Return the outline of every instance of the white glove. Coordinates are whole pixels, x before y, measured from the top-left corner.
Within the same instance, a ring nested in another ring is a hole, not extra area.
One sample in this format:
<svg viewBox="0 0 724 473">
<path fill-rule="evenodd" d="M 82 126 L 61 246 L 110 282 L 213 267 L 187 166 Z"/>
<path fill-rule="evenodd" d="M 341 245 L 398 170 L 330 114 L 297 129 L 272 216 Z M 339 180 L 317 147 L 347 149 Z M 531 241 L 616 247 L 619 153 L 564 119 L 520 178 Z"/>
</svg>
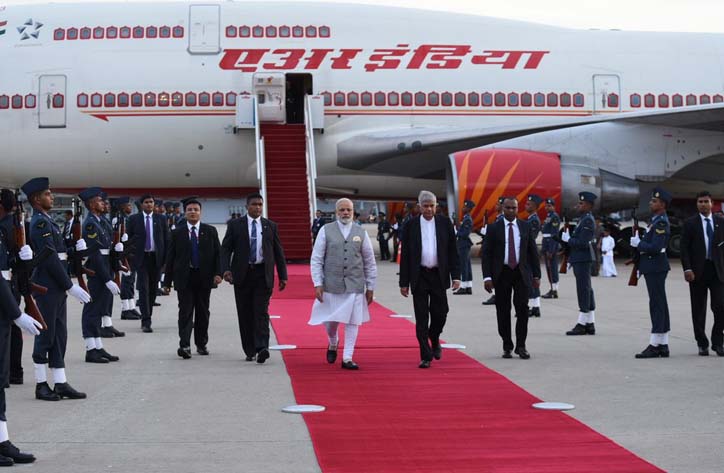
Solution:
<svg viewBox="0 0 724 473">
<path fill-rule="evenodd" d="M 483 226 L 480 231 L 481 235 L 486 235 L 487 227 L 488 226 Z"/>
<path fill-rule="evenodd" d="M 639 235 L 636 235 L 630 238 L 630 246 L 635 248 L 638 247 L 638 246 L 641 241 L 641 239 L 637 236 Z"/>
<path fill-rule="evenodd" d="M 124 247 L 123 243 L 117 243 L 114 247 L 115 252 L 120 253 L 121 253 L 124 251 Z"/>
<path fill-rule="evenodd" d="M 32 260 L 33 256 L 33 252 L 29 245 L 24 245 L 24 246 L 20 248 L 18 255 L 21 260 L 26 261 Z"/>
<path fill-rule="evenodd" d="M 567 243 L 570 239 L 571 238 L 569 233 L 570 232 L 566 231 L 562 233 L 561 238 L 562 241 Z"/>
<path fill-rule="evenodd" d="M 110 280 L 105 283 L 105 285 L 114 296 L 116 296 L 120 294 L 120 290 L 118 286 L 113 280 Z"/>
<path fill-rule="evenodd" d="M 77 284 L 75 284 L 66 292 L 70 295 L 76 298 L 82 303 L 87 303 L 91 301 L 91 296 Z"/>
<path fill-rule="evenodd" d="M 41 324 L 26 313 L 22 313 L 20 317 L 19 317 L 13 321 L 20 329 L 30 335 L 38 335 L 42 326 Z"/>
<path fill-rule="evenodd" d="M 85 241 L 83 240 L 85 239 L 80 239 L 76 241 L 75 247 L 76 251 L 83 251 L 87 250 L 87 246 Z"/>
<path fill-rule="evenodd" d="M 126 271 L 128 272 L 121 271 L 121 275 L 125 277 L 128 277 L 132 275 L 132 272 L 130 271 Z"/>
<path fill-rule="evenodd" d="M 121 238 L 121 242 L 125 242 L 128 241 L 128 237 L 127 233 L 124 233 Z"/>
</svg>

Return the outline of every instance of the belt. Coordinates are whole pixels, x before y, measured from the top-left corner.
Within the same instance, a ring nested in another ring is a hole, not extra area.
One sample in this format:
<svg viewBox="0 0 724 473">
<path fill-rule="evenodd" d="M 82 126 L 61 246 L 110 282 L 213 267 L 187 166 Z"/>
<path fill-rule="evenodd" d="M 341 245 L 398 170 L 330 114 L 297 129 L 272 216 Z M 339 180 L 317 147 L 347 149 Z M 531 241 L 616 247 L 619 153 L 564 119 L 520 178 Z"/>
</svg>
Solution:
<svg viewBox="0 0 724 473">
<path fill-rule="evenodd" d="M 543 233 L 542 236 L 544 238 L 551 238 L 552 236 L 552 234 L 547 234 Z"/>
<path fill-rule="evenodd" d="M 59 252 L 61 253 L 57 253 L 59 260 L 64 261 L 68 260 L 67 259 L 67 253 L 65 252 Z"/>
<path fill-rule="evenodd" d="M 101 249 L 99 250 L 101 255 L 110 255 L 110 250 L 108 249 Z"/>
<path fill-rule="evenodd" d="M 12 270 L 2 270 L 1 272 L 2 276 L 5 280 L 10 281 L 12 277 Z"/>
<path fill-rule="evenodd" d="M 438 269 L 438 267 L 430 267 L 420 266 L 420 269 L 423 271 L 431 272 L 439 270 Z"/>
</svg>

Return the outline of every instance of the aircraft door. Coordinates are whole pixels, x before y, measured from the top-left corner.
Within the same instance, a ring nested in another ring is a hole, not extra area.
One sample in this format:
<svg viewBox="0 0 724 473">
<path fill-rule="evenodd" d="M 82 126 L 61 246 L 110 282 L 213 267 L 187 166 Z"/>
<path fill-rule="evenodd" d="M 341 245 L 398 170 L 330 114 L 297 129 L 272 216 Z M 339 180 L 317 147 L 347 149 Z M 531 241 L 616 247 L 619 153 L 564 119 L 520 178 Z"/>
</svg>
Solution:
<svg viewBox="0 0 724 473">
<path fill-rule="evenodd" d="M 192 54 L 216 54 L 220 52 L 220 5 L 190 5 L 189 28 L 189 44 L 188 51 Z"/>
<path fill-rule="evenodd" d="M 284 73 L 256 73 L 253 77 L 253 92 L 257 99 L 260 122 L 286 123 L 286 82 Z"/>
<path fill-rule="evenodd" d="M 39 77 L 39 128 L 62 128 L 66 127 L 66 85 L 67 79 L 65 75 L 44 75 Z"/>
<path fill-rule="evenodd" d="M 593 94 L 594 98 L 593 103 L 593 107 L 594 113 L 603 113 L 621 110 L 620 79 L 618 75 L 593 75 Z"/>
</svg>

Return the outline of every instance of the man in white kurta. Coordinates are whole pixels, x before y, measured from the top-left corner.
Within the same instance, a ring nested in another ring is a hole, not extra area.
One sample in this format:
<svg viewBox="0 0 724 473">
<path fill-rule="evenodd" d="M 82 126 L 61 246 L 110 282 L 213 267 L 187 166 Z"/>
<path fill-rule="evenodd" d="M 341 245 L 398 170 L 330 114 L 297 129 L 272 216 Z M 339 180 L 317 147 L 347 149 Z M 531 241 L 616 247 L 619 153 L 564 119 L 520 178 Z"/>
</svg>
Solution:
<svg viewBox="0 0 724 473">
<path fill-rule="evenodd" d="M 614 254 L 615 242 L 614 238 L 610 236 L 610 232 L 608 230 L 604 230 L 604 236 L 601 241 L 602 264 L 601 273 L 602 277 L 616 277 L 617 273 L 614 261 Z"/>
<path fill-rule="evenodd" d="M 340 199 L 336 204 L 337 221 L 328 224 L 321 228 L 317 236 L 311 258 L 311 274 L 315 289 L 315 299 L 309 324 L 314 325 L 325 324 L 329 343 L 327 351 L 327 362 L 334 363 L 337 357 L 338 337 L 338 327 L 340 323 L 345 325 L 344 331 L 345 335 L 342 368 L 356 370 L 360 368 L 352 359 L 359 326 L 370 319 L 368 305 L 372 302 L 377 273 L 373 248 L 367 232 L 360 226 L 353 224 L 353 203 L 348 199 Z"/>
</svg>

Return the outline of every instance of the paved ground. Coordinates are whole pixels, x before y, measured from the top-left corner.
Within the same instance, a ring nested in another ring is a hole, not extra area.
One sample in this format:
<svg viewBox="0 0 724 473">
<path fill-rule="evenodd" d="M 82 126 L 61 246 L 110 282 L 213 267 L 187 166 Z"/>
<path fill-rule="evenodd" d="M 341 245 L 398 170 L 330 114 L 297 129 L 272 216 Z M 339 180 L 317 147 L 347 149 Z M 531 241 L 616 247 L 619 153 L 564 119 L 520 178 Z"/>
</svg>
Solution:
<svg viewBox="0 0 724 473">
<path fill-rule="evenodd" d="M 14 467 L 41 472 L 253 472 L 319 472 L 307 430 L 300 416 L 280 413 L 280 408 L 294 402 L 288 376 L 277 352 L 265 366 L 242 361 L 231 287 L 225 285 L 213 294 L 209 355 L 184 361 L 176 357 L 175 296 L 163 297 L 154 318 L 154 334 L 141 334 L 138 322 L 116 320 L 117 327 L 128 332 L 126 338 L 107 341 L 106 348 L 122 360 L 110 365 L 84 364 L 80 325 L 80 305 L 69 303 L 70 344 L 66 359 L 70 384 L 89 393 L 88 400 L 51 403 L 34 400 L 30 340 L 25 350 L 26 384 L 7 389 L 10 434 L 15 443 L 40 457 L 36 465 Z M 619 265 L 618 279 L 593 278 L 597 302 L 597 336 L 567 337 L 563 333 L 574 325 L 577 314 L 572 274 L 562 276 L 559 300 L 544 301 L 542 318 L 531 321 L 528 348 L 533 356 L 530 361 L 500 359 L 501 343 L 497 334 L 494 308 L 480 305 L 483 294 L 478 270 L 474 296 L 450 296 L 451 309 L 444 339 L 467 346 L 467 353 L 542 399 L 576 404 L 571 415 L 644 458 L 669 471 L 687 473 L 711 473 L 724 471 L 722 420 L 724 412 L 724 357 L 698 357 L 691 330 L 688 289 L 677 265 L 671 273 L 667 287 L 672 316 L 671 359 L 635 360 L 632 355 L 647 345 L 649 326 L 645 285 L 627 287 L 628 270 Z M 381 263 L 377 301 L 402 313 L 412 313 L 412 301 L 401 298 L 396 287 L 396 264 Z"/>
</svg>

